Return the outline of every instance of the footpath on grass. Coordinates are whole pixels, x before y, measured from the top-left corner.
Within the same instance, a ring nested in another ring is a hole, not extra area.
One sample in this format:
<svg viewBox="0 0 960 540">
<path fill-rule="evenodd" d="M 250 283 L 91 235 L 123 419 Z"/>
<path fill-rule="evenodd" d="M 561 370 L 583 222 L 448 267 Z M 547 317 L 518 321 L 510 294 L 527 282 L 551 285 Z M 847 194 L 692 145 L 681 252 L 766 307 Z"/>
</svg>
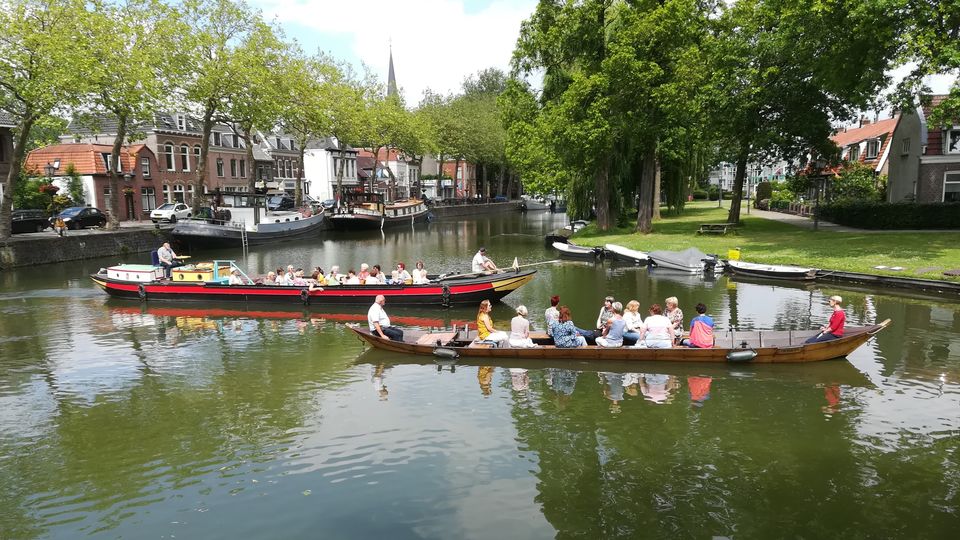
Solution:
<svg viewBox="0 0 960 540">
<path fill-rule="evenodd" d="M 751 209 L 750 215 L 743 209 L 740 226 L 725 235 L 697 235 L 701 224 L 726 222 L 728 209 L 716 207 L 716 203 L 695 202 L 687 205 L 681 215 L 666 215 L 654 224 L 654 231 L 649 234 L 634 233 L 634 222 L 624 228 L 599 231 L 594 222 L 574 235 L 573 241 L 579 245 L 598 246 L 611 243 L 642 251 L 663 250 L 679 250 L 695 247 L 707 253 L 720 254 L 724 259 L 730 249 L 740 249 L 742 260 L 756 263 L 783 264 L 817 268 L 842 273 L 852 273 L 883 277 L 943 281 L 955 286 L 960 283 L 960 276 L 943 275 L 960 268 L 960 231 L 876 231 L 857 229 L 821 222 L 814 232 L 812 220 L 798 216 Z"/>
</svg>

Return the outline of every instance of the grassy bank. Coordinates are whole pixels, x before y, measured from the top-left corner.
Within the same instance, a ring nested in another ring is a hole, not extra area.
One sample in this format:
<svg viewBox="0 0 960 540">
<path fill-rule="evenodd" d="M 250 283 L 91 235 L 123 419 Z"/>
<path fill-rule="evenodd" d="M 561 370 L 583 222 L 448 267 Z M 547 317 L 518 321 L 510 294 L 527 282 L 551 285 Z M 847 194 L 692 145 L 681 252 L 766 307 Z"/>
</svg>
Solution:
<svg viewBox="0 0 960 540">
<path fill-rule="evenodd" d="M 716 203 L 694 203 L 688 205 L 681 216 L 667 216 L 655 223 L 654 232 L 647 235 L 635 234 L 632 227 L 601 232 L 592 224 L 576 234 L 574 241 L 580 245 L 595 246 L 612 243 L 639 250 L 679 250 L 694 246 L 707 253 L 718 253 L 725 257 L 728 250 L 738 247 L 742 250 L 741 258 L 748 262 L 790 264 L 834 270 L 960 281 L 960 278 L 943 276 L 943 270 L 960 269 L 960 233 L 891 233 L 811 231 L 788 224 L 742 214 L 742 227 L 731 235 L 696 235 L 700 223 L 726 222 L 728 208 L 717 208 Z M 875 270 L 878 265 L 904 267 L 903 271 Z"/>
</svg>

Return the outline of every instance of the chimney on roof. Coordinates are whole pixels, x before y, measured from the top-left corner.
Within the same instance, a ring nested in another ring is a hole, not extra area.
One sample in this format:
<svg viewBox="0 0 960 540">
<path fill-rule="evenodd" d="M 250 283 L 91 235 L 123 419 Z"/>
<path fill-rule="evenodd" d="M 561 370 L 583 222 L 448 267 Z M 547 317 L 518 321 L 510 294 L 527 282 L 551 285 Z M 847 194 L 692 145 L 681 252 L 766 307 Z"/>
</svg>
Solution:
<svg viewBox="0 0 960 540">
<path fill-rule="evenodd" d="M 860 127 L 866 126 L 871 124 L 871 120 L 866 116 L 864 115 L 860 117 Z"/>
</svg>

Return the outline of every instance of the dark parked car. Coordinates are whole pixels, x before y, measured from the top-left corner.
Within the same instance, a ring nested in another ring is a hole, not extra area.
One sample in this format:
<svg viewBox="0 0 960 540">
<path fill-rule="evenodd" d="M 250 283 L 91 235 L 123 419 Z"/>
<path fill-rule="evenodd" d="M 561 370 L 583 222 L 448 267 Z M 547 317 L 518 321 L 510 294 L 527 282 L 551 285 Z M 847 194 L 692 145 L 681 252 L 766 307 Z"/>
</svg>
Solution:
<svg viewBox="0 0 960 540">
<path fill-rule="evenodd" d="M 62 218 L 68 229 L 78 229 L 90 227 L 103 227 L 107 221 L 107 217 L 101 210 L 91 207 L 71 207 L 65 209 L 59 214 L 51 219 L 51 223 L 55 221 L 57 217 Z"/>
<path fill-rule="evenodd" d="M 290 210 L 294 208 L 294 199 L 285 195 L 275 195 L 268 198 L 267 203 L 267 208 L 269 211 Z"/>
<path fill-rule="evenodd" d="M 44 210 L 26 209 L 24 210 L 14 210 L 12 213 L 12 223 L 11 230 L 14 234 L 19 233 L 40 232 L 51 226 L 50 222 Z"/>
<path fill-rule="evenodd" d="M 508 200 L 506 196 L 502 195 L 498 195 L 493 198 L 493 202 L 508 202 Z"/>
</svg>

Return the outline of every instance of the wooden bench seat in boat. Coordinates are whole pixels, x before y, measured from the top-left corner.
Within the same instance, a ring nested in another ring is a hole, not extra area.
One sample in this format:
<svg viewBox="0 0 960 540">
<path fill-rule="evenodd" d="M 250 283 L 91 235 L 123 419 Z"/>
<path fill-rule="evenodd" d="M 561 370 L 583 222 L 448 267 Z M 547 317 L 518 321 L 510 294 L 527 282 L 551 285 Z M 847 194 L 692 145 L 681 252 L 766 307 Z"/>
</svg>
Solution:
<svg viewBox="0 0 960 540">
<path fill-rule="evenodd" d="M 419 345 L 445 345 L 456 339 L 457 334 L 456 330 L 451 332 L 441 332 L 427 333 L 419 337 L 416 343 Z"/>
</svg>

